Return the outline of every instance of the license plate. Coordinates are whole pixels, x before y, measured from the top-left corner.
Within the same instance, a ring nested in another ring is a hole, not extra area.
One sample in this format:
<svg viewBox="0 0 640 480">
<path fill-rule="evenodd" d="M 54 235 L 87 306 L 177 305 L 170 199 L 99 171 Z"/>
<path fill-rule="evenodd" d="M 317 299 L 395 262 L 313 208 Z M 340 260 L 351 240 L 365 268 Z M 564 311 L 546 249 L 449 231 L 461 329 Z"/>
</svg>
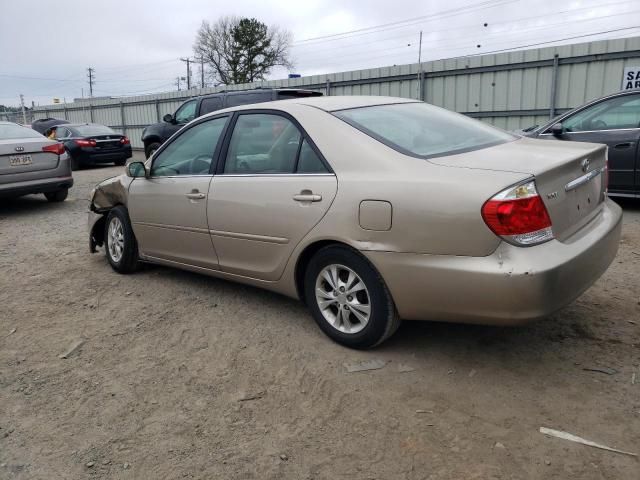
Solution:
<svg viewBox="0 0 640 480">
<path fill-rule="evenodd" d="M 10 166 L 20 166 L 31 165 L 32 163 L 32 156 L 30 155 L 19 155 L 15 156 L 10 156 L 9 158 L 9 162 Z"/>
</svg>

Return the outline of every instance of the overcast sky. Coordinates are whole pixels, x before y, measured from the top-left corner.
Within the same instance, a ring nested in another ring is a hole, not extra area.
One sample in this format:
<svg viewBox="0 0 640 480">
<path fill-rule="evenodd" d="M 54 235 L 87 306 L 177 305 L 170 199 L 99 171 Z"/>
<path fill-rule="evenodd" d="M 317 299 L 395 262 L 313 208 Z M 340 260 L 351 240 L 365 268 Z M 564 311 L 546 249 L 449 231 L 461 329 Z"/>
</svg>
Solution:
<svg viewBox="0 0 640 480">
<path fill-rule="evenodd" d="M 294 39 L 291 51 L 295 73 L 308 75 L 417 62 L 419 31 L 424 31 L 422 55 L 424 60 L 454 57 L 560 40 L 556 43 L 571 43 L 608 38 L 619 38 L 640 35 L 640 2 L 636 0 L 570 0 L 562 1 L 504 0 L 275 0 L 266 1 L 158 0 L 59 0 L 52 2 L 29 0 L 0 0 L 0 104 L 15 106 L 19 105 L 19 94 L 23 92 L 27 104 L 51 104 L 54 97 L 71 99 L 89 94 L 85 68 L 95 67 L 94 96 L 117 96 L 175 90 L 176 76 L 185 76 L 186 67 L 178 58 L 192 55 L 193 39 L 202 20 L 214 21 L 225 14 L 254 17 L 270 25 L 276 24 L 291 31 Z M 270 78 L 284 78 L 290 72 L 277 69 Z M 561 40 L 604 31 L 610 32 L 593 36 Z M 199 79 L 198 68 L 193 71 L 194 80 Z"/>
</svg>

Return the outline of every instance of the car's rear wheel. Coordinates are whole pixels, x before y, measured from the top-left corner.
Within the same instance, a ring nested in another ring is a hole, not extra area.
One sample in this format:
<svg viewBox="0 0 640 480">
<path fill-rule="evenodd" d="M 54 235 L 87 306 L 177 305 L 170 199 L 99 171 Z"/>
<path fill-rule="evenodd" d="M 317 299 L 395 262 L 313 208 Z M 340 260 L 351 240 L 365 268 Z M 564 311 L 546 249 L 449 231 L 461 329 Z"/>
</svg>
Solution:
<svg viewBox="0 0 640 480">
<path fill-rule="evenodd" d="M 158 142 L 154 142 L 147 145 L 145 147 L 145 155 L 147 159 L 151 157 L 152 154 L 162 145 Z"/>
<path fill-rule="evenodd" d="M 126 209 L 120 205 L 110 210 L 105 223 L 105 232 L 104 237 L 106 256 L 113 269 L 120 273 L 132 273 L 139 267 L 138 245 L 130 223 L 129 217 Z"/>
<path fill-rule="evenodd" d="M 62 202 L 67 198 L 68 194 L 68 189 L 64 188 L 66 189 L 56 190 L 58 191 L 44 193 L 45 196 L 48 201 L 54 203 L 58 202 Z"/>
<path fill-rule="evenodd" d="M 73 171 L 79 170 L 82 166 L 82 165 L 81 161 L 77 158 L 70 155 L 71 167 Z"/>
<path fill-rule="evenodd" d="M 329 246 L 318 251 L 310 261 L 306 269 L 304 288 L 306 301 L 319 327 L 333 340 L 348 347 L 362 349 L 373 347 L 383 342 L 397 330 L 400 320 L 389 291 L 380 275 L 366 259 L 353 250 L 340 246 Z"/>
</svg>

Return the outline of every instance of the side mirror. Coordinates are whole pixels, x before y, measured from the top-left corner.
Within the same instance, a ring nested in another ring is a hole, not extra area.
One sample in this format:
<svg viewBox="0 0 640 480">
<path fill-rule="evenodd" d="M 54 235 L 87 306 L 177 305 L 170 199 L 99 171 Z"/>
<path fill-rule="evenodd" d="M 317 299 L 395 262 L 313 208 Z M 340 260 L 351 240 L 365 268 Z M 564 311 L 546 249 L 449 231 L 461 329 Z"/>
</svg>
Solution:
<svg viewBox="0 0 640 480">
<path fill-rule="evenodd" d="M 144 163 L 140 162 L 130 162 L 127 167 L 127 173 L 129 177 L 136 178 L 147 177 L 147 172 Z"/>
<path fill-rule="evenodd" d="M 163 117 L 163 121 L 167 123 L 175 123 L 175 120 L 173 115 L 169 113 Z"/>
<path fill-rule="evenodd" d="M 564 128 L 562 124 L 563 123 L 557 123 L 552 126 L 550 130 L 552 134 L 553 135 L 557 137 L 561 136 L 564 132 Z"/>
</svg>

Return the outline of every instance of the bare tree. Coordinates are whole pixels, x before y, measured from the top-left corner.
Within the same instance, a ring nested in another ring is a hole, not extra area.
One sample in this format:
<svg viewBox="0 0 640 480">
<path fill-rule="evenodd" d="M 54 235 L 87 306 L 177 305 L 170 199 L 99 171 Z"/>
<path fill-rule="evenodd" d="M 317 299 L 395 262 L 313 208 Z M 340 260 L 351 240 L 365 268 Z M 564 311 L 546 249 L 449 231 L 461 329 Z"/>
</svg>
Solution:
<svg viewBox="0 0 640 480">
<path fill-rule="evenodd" d="M 197 58 L 202 58 L 210 68 L 213 79 L 216 83 L 229 84 L 246 83 L 265 79 L 273 67 L 280 66 L 292 68 L 292 64 L 289 53 L 292 37 L 291 33 L 276 26 L 269 27 L 256 19 L 242 18 L 234 16 L 221 17 L 216 23 L 203 22 L 197 33 L 194 45 L 194 52 Z"/>
</svg>

